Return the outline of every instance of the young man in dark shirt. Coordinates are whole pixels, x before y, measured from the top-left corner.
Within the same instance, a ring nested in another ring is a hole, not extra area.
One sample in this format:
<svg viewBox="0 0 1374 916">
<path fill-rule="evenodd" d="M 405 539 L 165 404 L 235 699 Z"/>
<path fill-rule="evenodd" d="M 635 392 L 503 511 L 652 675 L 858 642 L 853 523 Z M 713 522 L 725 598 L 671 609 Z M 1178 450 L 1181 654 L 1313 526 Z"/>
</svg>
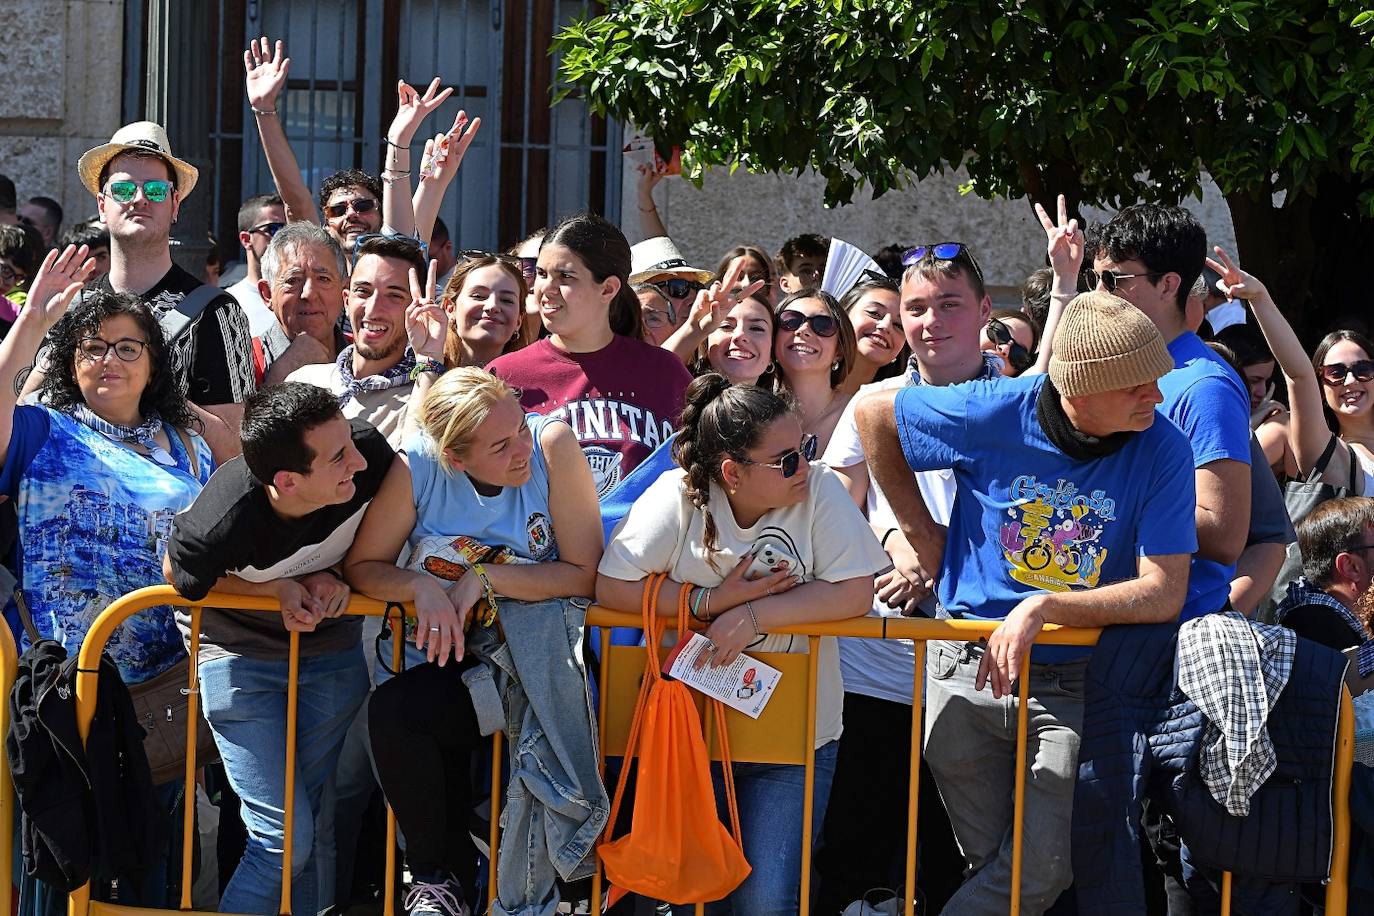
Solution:
<svg viewBox="0 0 1374 916">
<path fill-rule="evenodd" d="M 117 130 L 111 141 L 86 152 L 77 163 L 82 182 L 96 197 L 101 218 L 110 235 L 110 270 L 96 284 L 101 288 L 135 295 L 152 307 L 167 331 L 169 317 L 184 299 L 204 284 L 171 260 L 170 233 L 181 203 L 197 184 L 198 171 L 172 155 L 163 127 L 151 122 L 138 122 Z M 179 334 L 167 334 L 183 375 L 187 397 L 203 421 L 203 433 L 217 460 L 224 461 L 238 454 L 237 429 L 244 398 L 254 390 L 251 338 L 247 317 L 232 295 L 222 292 L 209 301 Z"/>
<path fill-rule="evenodd" d="M 201 615 L 199 669 L 203 710 L 213 732 L 232 786 L 242 800 L 242 816 L 249 833 L 248 847 L 220 902 L 227 912 L 270 915 L 278 912 L 284 831 L 286 705 L 290 632 L 300 632 L 292 885 L 292 912 L 317 912 L 312 835 L 325 781 L 333 771 L 344 737 L 369 687 L 358 618 L 342 618 L 350 592 L 336 572 L 394 456 L 384 437 L 369 425 L 344 419 L 335 396 L 313 385 L 286 383 L 265 389 L 246 400 L 241 431 L 243 455 L 220 466 L 194 504 L 175 518 L 163 570 L 182 595 L 199 601 L 211 591 L 274 597 L 282 604 L 282 616 L 207 607 Z M 184 633 L 189 633 L 189 616 L 177 616 Z"/>
</svg>

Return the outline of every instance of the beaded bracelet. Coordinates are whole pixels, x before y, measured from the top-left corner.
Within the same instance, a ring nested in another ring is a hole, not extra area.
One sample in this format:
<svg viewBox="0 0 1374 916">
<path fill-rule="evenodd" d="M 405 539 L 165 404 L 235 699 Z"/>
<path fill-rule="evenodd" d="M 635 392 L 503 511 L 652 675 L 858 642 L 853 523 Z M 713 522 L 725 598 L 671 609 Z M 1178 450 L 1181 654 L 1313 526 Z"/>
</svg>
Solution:
<svg viewBox="0 0 1374 916">
<path fill-rule="evenodd" d="M 690 608 L 691 617 L 701 622 L 709 622 L 709 619 L 701 617 L 698 613 L 699 607 L 703 596 L 707 589 L 699 586 L 689 586 L 689 592 L 695 588 L 695 593 L 692 597 Z"/>
<path fill-rule="evenodd" d="M 274 117 L 278 115 L 275 109 L 271 110 L 262 110 L 250 105 L 250 109 L 253 114 L 260 116 L 269 116 Z"/>
<path fill-rule="evenodd" d="M 750 600 L 745 602 L 745 607 L 748 613 L 756 636 L 763 636 Z"/>
</svg>

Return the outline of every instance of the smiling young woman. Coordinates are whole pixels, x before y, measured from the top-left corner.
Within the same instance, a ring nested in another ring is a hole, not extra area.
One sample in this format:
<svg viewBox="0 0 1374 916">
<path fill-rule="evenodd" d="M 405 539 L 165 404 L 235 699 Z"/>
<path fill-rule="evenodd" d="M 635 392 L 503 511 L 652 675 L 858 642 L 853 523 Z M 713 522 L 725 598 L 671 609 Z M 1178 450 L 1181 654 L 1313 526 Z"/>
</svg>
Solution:
<svg viewBox="0 0 1374 916">
<path fill-rule="evenodd" d="M 599 216 L 585 212 L 563 220 L 542 239 L 537 260 L 534 298 L 549 336 L 525 348 L 492 361 L 489 371 L 521 391 L 521 405 L 528 411 L 568 421 L 596 476 L 598 495 L 604 497 L 673 432 L 683 403 L 683 394 L 691 378 L 684 365 L 671 352 L 642 341 L 641 306 L 629 284 L 630 246 L 618 228 Z"/>
<path fill-rule="evenodd" d="M 778 390 L 787 392 L 795 400 L 804 430 L 817 436 L 820 452 L 824 452 L 845 405 L 852 395 L 841 388 L 856 360 L 857 346 L 854 329 L 849 317 L 832 295 L 820 290 L 807 288 L 793 293 L 779 303 L 775 315 L 773 353 L 778 369 Z"/>
</svg>

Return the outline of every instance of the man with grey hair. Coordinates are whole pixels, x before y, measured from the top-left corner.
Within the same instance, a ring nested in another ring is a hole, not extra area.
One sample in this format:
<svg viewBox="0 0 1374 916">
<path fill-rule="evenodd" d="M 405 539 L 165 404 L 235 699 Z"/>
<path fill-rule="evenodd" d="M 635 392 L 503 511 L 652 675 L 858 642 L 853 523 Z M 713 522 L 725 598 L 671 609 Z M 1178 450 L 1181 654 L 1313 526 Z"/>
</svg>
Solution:
<svg viewBox="0 0 1374 916">
<path fill-rule="evenodd" d="M 258 293 L 276 320 L 255 340 L 254 356 L 261 369 L 263 385 L 282 382 L 295 370 L 307 365 L 333 362 L 348 343 L 338 326 L 344 300 L 345 262 L 341 248 L 329 231 L 310 223 L 299 222 L 289 224 L 274 235 L 261 260 Z"/>
</svg>

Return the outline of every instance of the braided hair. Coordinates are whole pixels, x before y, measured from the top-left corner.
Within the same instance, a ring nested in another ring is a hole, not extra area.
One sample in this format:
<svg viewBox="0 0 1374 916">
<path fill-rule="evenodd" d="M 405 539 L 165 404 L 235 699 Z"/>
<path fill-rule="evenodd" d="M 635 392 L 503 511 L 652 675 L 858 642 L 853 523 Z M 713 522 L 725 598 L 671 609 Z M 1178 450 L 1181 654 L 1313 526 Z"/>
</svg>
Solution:
<svg viewBox="0 0 1374 916">
<path fill-rule="evenodd" d="M 747 451 L 757 445 L 770 425 L 776 420 L 791 413 L 792 405 L 779 395 L 754 385 L 734 385 L 720 373 L 710 372 L 696 379 L 688 386 L 678 434 L 673 444 L 673 458 L 686 472 L 686 493 L 691 503 L 704 513 L 704 544 L 709 558 L 716 552 L 718 530 L 709 508 L 710 484 L 723 485 L 721 468 L 723 459 L 745 460 Z"/>
</svg>

